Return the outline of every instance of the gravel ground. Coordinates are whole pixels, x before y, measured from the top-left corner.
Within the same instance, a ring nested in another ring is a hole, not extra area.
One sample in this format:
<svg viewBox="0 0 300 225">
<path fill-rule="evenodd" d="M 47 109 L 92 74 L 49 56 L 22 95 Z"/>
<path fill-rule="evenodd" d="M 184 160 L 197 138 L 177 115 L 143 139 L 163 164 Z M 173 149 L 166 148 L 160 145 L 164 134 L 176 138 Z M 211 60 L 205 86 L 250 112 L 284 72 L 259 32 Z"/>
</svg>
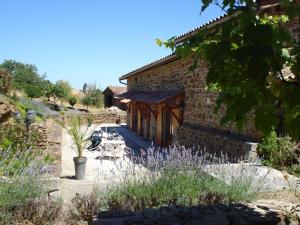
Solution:
<svg viewBox="0 0 300 225">
<path fill-rule="evenodd" d="M 44 112 L 44 116 L 56 116 L 60 115 L 60 113 L 56 111 L 52 110 L 47 106 L 46 106 L 42 100 L 38 99 L 34 99 L 33 98 L 32 103 L 35 105 L 41 108 Z"/>
<path fill-rule="evenodd" d="M 47 116 L 57 116 L 61 115 L 60 113 L 54 110 L 52 110 L 40 99 L 33 99 L 32 101 L 34 105 L 38 106 L 39 107 L 44 111 L 44 115 Z M 67 108 L 69 109 L 65 111 L 65 110 L 63 111 L 64 115 L 77 115 L 84 114 L 87 112 L 77 109 Z"/>
</svg>

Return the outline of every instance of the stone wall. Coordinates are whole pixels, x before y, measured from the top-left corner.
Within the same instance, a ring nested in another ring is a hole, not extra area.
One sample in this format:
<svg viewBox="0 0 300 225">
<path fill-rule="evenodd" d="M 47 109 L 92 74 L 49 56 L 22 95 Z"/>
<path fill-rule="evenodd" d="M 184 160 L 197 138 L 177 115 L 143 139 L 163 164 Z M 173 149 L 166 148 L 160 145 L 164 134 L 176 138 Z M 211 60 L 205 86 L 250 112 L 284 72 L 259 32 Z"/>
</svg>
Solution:
<svg viewBox="0 0 300 225">
<path fill-rule="evenodd" d="M 105 113 L 93 114 L 81 114 L 80 117 L 84 123 L 85 121 L 86 123 L 87 118 L 92 118 L 94 124 L 109 123 L 115 123 L 119 121 L 119 123 L 126 123 L 127 119 L 126 113 L 125 112 L 117 113 L 109 113 L 103 112 Z M 63 120 L 68 123 L 74 116 L 62 116 L 62 120 Z"/>
<path fill-rule="evenodd" d="M 46 122 L 43 121 L 43 122 L 33 124 L 31 128 L 29 129 L 34 129 L 41 135 L 40 138 L 38 145 L 39 149 L 44 150 L 46 150 L 48 146 L 48 139 Z"/>
<path fill-rule="evenodd" d="M 14 111 L 15 111 L 14 106 L 11 106 L 13 105 L 9 103 L 8 99 L 4 97 L 1 94 L 0 96 L 0 123 L 2 123 L 8 120 L 11 116 Z"/>
<path fill-rule="evenodd" d="M 218 114 L 214 114 L 215 102 L 217 95 L 216 93 L 208 92 L 206 89 L 206 77 L 208 70 L 204 61 L 200 61 L 197 69 L 193 72 L 189 71 L 189 67 L 193 64 L 193 58 L 188 59 L 178 59 L 170 63 L 149 70 L 128 78 L 128 90 L 143 90 L 147 91 L 164 90 L 172 90 L 185 89 L 185 103 L 184 122 L 193 125 L 203 125 L 223 129 L 228 129 L 234 132 L 237 132 L 236 127 L 232 125 L 220 126 L 220 120 L 226 109 L 222 108 Z M 250 125 L 241 132 L 248 135 L 254 135 L 255 131 L 254 126 L 249 124 Z"/>
<path fill-rule="evenodd" d="M 240 134 L 234 134 L 226 130 L 222 130 L 214 128 L 197 125 L 191 126 L 192 125 L 183 124 L 177 131 L 175 137 L 175 141 L 188 147 L 199 146 L 199 149 L 204 150 L 209 153 L 213 154 L 217 153 L 218 155 L 223 154 L 227 155 L 228 159 L 231 161 L 237 161 L 245 159 L 248 159 L 250 153 L 247 149 L 243 149 L 244 143 L 249 142 L 257 142 L 257 140 L 248 136 Z"/>
<path fill-rule="evenodd" d="M 254 203 L 206 206 L 203 205 L 190 207 L 170 206 L 157 209 L 149 208 L 144 209 L 140 212 L 122 211 L 113 211 L 103 212 L 93 218 L 92 225 L 115 225 L 113 224 L 123 225 L 135 224 L 144 225 L 192 225 L 242 225 L 300 225 L 300 206 L 295 204 L 278 201 L 269 201 L 265 200 Z"/>
<path fill-rule="evenodd" d="M 190 72 L 189 67 L 193 64 L 193 59 L 178 59 L 165 65 L 160 66 L 141 73 L 137 76 L 130 77 L 128 80 L 128 90 L 145 90 L 149 91 L 160 90 L 172 90 L 185 89 L 185 98 L 184 125 L 177 129 L 174 133 L 174 141 L 190 146 L 193 145 L 199 145 L 204 146 L 211 151 L 225 151 L 230 155 L 234 154 L 240 157 L 242 153 L 241 148 L 243 143 L 240 139 L 235 140 L 234 135 L 238 133 L 236 127 L 231 124 L 223 126 L 220 125 L 220 120 L 225 112 L 225 108 L 222 108 L 218 114 L 214 114 L 215 102 L 217 95 L 216 93 L 208 92 L 206 89 L 206 83 L 205 81 L 208 70 L 205 62 L 201 61 L 199 62 L 199 66 L 194 72 Z M 241 133 L 254 139 L 257 133 L 250 122 L 248 125 Z M 155 139 L 156 133 L 156 124 L 155 119 L 152 114 L 150 125 L 150 139 Z M 220 130 L 219 135 L 208 133 L 205 130 L 199 131 L 197 127 L 204 127 L 208 130 L 213 128 Z M 231 133 L 230 138 L 226 137 L 222 137 L 222 133 Z"/>
</svg>

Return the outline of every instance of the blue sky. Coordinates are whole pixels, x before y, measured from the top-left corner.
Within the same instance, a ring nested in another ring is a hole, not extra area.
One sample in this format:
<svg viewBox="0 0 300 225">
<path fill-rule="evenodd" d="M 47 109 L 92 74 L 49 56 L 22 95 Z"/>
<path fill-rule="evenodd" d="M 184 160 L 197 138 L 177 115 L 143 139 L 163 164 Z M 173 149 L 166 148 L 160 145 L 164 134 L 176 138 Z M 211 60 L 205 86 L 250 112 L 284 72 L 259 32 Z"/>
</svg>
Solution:
<svg viewBox="0 0 300 225">
<path fill-rule="evenodd" d="M 102 89 L 109 85 L 119 85 L 118 77 L 166 55 L 170 53 L 170 51 L 156 45 L 155 38 L 167 39 L 173 36 L 179 35 L 197 26 L 222 14 L 219 8 L 211 8 L 200 16 L 201 0 L 87 0 L 0 0 L 1 7 L 0 20 L 1 33 L 0 38 L 0 64 L 6 59 L 13 59 L 22 62 L 36 65 L 42 75 L 46 73 L 48 79 L 55 81 L 61 79 L 67 80 L 77 89 L 81 88 L 84 82 L 96 82 Z"/>
</svg>

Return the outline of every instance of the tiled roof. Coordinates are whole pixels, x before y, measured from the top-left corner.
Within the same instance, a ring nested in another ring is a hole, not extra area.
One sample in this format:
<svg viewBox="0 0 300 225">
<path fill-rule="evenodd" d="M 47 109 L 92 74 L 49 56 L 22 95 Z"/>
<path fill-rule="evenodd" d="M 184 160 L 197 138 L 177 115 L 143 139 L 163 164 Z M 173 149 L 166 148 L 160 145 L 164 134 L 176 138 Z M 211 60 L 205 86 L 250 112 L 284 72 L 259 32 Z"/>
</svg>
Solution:
<svg viewBox="0 0 300 225">
<path fill-rule="evenodd" d="M 125 100 L 128 102 L 130 102 L 128 100 L 146 103 L 151 104 L 157 104 L 165 101 L 171 98 L 177 97 L 178 96 L 185 93 L 184 92 L 183 90 L 179 90 L 159 91 L 139 91 L 133 90 L 135 91 L 130 91 L 125 93 L 118 96 L 118 98 Z"/>
<path fill-rule="evenodd" d="M 117 95 L 119 95 L 125 93 L 127 91 L 127 87 L 125 86 L 108 86 L 103 92 L 103 93 L 107 91 L 108 89 L 112 91 L 111 92 Z"/>
<path fill-rule="evenodd" d="M 232 17 L 237 15 L 237 12 L 230 15 L 226 14 L 225 14 L 210 21 L 196 28 L 176 37 L 174 41 L 175 41 L 175 44 L 178 44 L 193 36 L 194 35 L 200 30 L 204 28 L 210 28 L 216 25 L 224 22 Z M 180 58 L 174 54 L 171 54 L 167 56 L 146 65 L 135 70 L 120 77 L 119 80 L 123 80 L 128 78 L 129 77 L 137 74 L 144 71 L 158 66 L 163 65 L 176 60 Z"/>
<path fill-rule="evenodd" d="M 222 23 L 236 15 L 236 13 L 229 15 L 227 13 L 220 16 L 203 24 L 185 33 L 178 36 L 174 39 L 176 45 L 177 44 L 178 44 L 193 36 L 194 35 L 200 30 L 204 28 L 206 29 L 214 26 L 218 24 Z"/>
<path fill-rule="evenodd" d="M 170 54 L 162 58 L 151 63 L 147 64 L 144 66 L 135 70 L 120 77 L 119 80 L 123 80 L 128 78 L 129 77 L 139 73 L 148 69 L 156 67 L 161 65 L 166 64 L 172 61 L 174 61 L 179 58 L 179 57 L 174 54 Z"/>
</svg>

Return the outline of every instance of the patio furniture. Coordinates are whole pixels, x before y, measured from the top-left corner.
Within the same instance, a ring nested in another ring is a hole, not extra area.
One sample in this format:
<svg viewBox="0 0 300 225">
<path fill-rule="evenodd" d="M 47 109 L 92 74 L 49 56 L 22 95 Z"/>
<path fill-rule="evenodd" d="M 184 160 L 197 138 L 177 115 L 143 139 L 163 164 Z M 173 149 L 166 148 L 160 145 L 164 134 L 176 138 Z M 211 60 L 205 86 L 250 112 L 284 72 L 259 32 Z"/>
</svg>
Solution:
<svg viewBox="0 0 300 225">
<path fill-rule="evenodd" d="M 94 131 L 91 135 L 89 139 L 91 141 L 91 145 L 86 149 L 90 150 L 94 150 L 98 148 L 102 141 L 103 135 L 103 134 L 102 130 L 98 130 L 100 131 Z"/>
</svg>

